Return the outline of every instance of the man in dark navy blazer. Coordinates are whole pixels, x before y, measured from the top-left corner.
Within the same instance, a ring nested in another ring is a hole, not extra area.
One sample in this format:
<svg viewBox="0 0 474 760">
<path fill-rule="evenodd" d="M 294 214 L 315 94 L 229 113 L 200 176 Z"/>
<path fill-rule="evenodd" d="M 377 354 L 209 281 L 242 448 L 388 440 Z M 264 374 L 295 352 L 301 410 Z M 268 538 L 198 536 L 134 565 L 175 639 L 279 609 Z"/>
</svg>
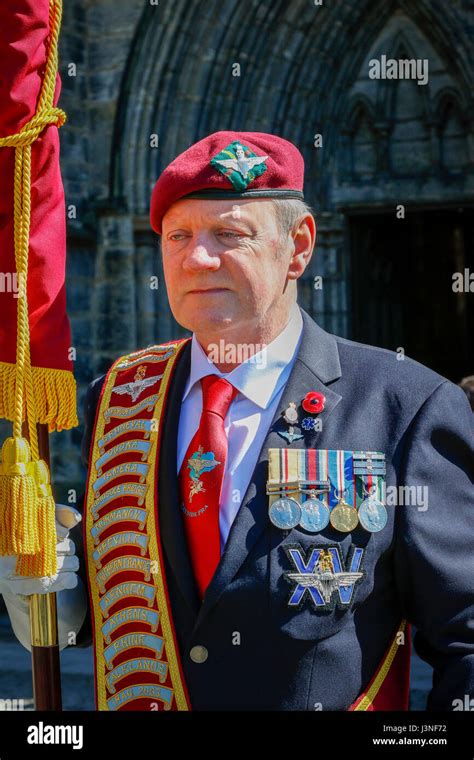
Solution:
<svg viewBox="0 0 474 760">
<path fill-rule="evenodd" d="M 289 373 L 253 463 L 252 472 L 226 538 L 222 558 L 201 603 L 198 595 L 183 528 L 177 477 L 180 456 L 181 408 L 194 363 L 200 362 L 198 347 L 190 343 L 179 361 L 167 405 L 160 464 L 160 520 L 173 615 L 191 702 L 196 709 L 348 709 L 374 677 L 400 618 L 416 625 L 415 646 L 419 655 L 434 667 L 434 685 L 429 698 L 428 708 L 452 710 L 474 692 L 473 576 L 472 479 L 472 416 L 462 391 L 446 379 L 410 359 L 382 349 L 361 345 L 326 333 L 303 311 L 301 332 L 292 306 L 296 281 L 308 263 L 314 244 L 314 223 L 296 193 L 301 189 L 301 174 L 275 184 L 262 174 L 244 188 L 230 188 L 233 204 L 229 206 L 219 172 L 202 177 L 211 157 L 221 157 L 238 140 L 257 155 L 272 156 L 278 166 L 267 171 L 298 174 L 302 161 L 292 145 L 272 142 L 272 136 L 218 133 L 191 147 L 165 170 L 153 192 L 151 216 L 153 226 L 162 237 L 163 261 L 170 303 L 178 321 L 200 337 L 199 345 L 208 348 L 217 334 L 229 344 L 276 341 L 286 329 L 291 349 L 284 358 Z M 384 451 L 386 466 L 386 494 L 396 493 L 384 529 L 370 534 L 359 525 L 350 533 L 339 533 L 330 525 L 316 535 L 298 526 L 286 532 L 269 521 L 267 488 L 269 448 Z M 308 558 L 311 547 L 338 545 L 346 562 L 354 546 L 364 550 L 362 579 L 356 584 L 350 605 L 316 607 L 308 594 L 297 607 L 289 606 L 289 547 L 300 547 L 302 558 Z M 291 443 L 281 435 L 288 429 L 283 417 L 291 402 L 298 403 L 310 391 L 321 392 L 325 398 L 320 430 L 309 430 Z M 292 235 L 291 260 L 277 310 L 272 300 L 278 292 L 278 256 L 265 262 L 239 263 L 239 251 L 246 260 L 261 251 L 255 241 L 278 248 L 274 228 L 264 228 L 269 215 Z M 103 377 L 91 385 L 86 402 L 85 454 Z M 252 334 L 255 317 L 272 311 L 274 332 Z M 221 360 L 220 369 L 232 383 L 238 367 Z M 240 294 L 211 291 L 237 283 Z M 290 184 L 288 195 L 273 188 Z M 249 410 L 242 410 L 239 421 L 250 417 Z M 277 273 L 272 281 L 268 261 Z M 242 210 L 229 218 L 229 208 Z M 260 180 L 264 189 L 252 191 Z M 287 351 L 280 340 L 279 353 Z"/>
<path fill-rule="evenodd" d="M 464 393 L 452 383 L 409 358 L 399 362 L 393 352 L 348 341 L 325 332 L 303 311 L 303 334 L 296 361 L 233 526 L 221 563 L 201 605 L 197 597 L 183 533 L 176 478 L 177 419 L 189 370 L 190 350 L 185 351 L 178 367 L 167 409 L 160 476 L 162 485 L 160 515 L 174 617 L 192 702 L 196 709 L 235 709 L 346 710 L 374 674 L 400 615 L 416 625 L 415 649 L 434 669 L 434 684 L 427 707 L 433 710 L 452 710 L 474 692 L 472 473 L 472 416 Z M 326 449 L 364 449 L 386 452 L 388 486 L 428 487 L 428 502 L 391 507 L 386 528 L 371 536 L 358 527 L 357 534 L 340 537 L 331 529 L 316 538 L 297 527 L 285 535 L 269 522 L 265 487 L 267 475 L 267 449 L 283 445 L 276 428 L 290 400 L 302 398 L 309 388 L 323 391 L 329 403 L 322 431 L 290 445 Z M 364 578 L 350 608 L 321 616 L 310 602 L 296 610 L 288 608 L 288 585 L 283 576 L 289 567 L 284 545 L 298 543 L 305 549 L 316 543 L 339 543 L 346 557 L 352 542 L 366 549 Z M 86 431 L 90 431 L 103 377 L 89 388 L 86 404 Z M 206 646 L 210 656 L 205 663 L 194 663 L 187 655 L 195 644 Z M 231 644 L 235 630 L 240 633 L 240 646 Z"/>
<path fill-rule="evenodd" d="M 296 305 L 296 283 L 310 260 L 315 243 L 315 222 L 302 197 L 303 160 L 294 145 L 263 133 L 215 133 L 184 152 L 162 174 L 153 194 L 151 217 L 154 229 L 162 236 L 163 263 L 170 305 L 177 320 L 194 334 L 178 359 L 166 406 L 160 454 L 158 506 L 168 590 L 185 679 L 193 709 L 256 710 L 349 710 L 363 694 L 365 709 L 394 709 L 406 702 L 411 623 L 416 626 L 415 649 L 435 669 L 427 707 L 432 710 L 461 710 L 474 692 L 474 599 L 472 411 L 462 390 L 433 371 L 394 352 L 353 342 L 327 333 Z M 283 530 L 269 518 L 269 449 L 333 452 L 379 452 L 383 453 L 387 520 L 385 527 L 370 532 L 360 522 L 351 530 L 337 530 L 332 523 L 313 533 L 300 525 Z M 223 484 L 220 526 L 223 554 L 201 602 L 186 540 L 177 474 L 191 436 L 199 421 L 199 382 L 207 359 L 207 372 L 224 375 L 239 391 L 226 418 L 229 439 L 228 470 Z M 326 573 L 330 588 L 325 597 L 320 584 L 306 589 L 291 574 L 308 572 L 315 549 L 336 552 L 343 571 L 354 573 L 349 597 L 337 592 L 335 569 Z M 210 364 L 211 351 L 222 337 L 227 346 L 266 345 L 266 366 L 258 367 L 255 361 L 216 354 Z M 86 462 L 104 376 L 91 383 L 86 397 L 83 455 Z M 310 391 L 325 399 L 318 426 L 290 416 Z M 380 668 L 391 651 L 400 663 L 383 701 Z M 78 644 L 90 643 L 90 617 L 79 632 Z M 82 556 L 80 575 L 86 583 Z M 409 624 L 400 633 L 400 620 Z"/>
</svg>

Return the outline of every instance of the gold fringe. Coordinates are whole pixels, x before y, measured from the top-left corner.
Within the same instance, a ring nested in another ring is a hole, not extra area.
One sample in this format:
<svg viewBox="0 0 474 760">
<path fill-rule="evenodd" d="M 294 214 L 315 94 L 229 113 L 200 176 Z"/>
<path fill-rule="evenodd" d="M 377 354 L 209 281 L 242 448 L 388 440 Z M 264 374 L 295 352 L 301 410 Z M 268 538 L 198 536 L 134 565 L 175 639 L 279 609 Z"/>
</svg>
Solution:
<svg viewBox="0 0 474 760">
<path fill-rule="evenodd" d="M 32 367 L 37 422 L 48 425 L 49 432 L 72 428 L 78 426 L 76 403 L 76 381 L 71 371 L 39 367 Z M 15 398 L 16 364 L 0 362 L 0 417 L 13 421 L 15 412 Z M 25 419 L 25 411 L 22 418 Z"/>
</svg>

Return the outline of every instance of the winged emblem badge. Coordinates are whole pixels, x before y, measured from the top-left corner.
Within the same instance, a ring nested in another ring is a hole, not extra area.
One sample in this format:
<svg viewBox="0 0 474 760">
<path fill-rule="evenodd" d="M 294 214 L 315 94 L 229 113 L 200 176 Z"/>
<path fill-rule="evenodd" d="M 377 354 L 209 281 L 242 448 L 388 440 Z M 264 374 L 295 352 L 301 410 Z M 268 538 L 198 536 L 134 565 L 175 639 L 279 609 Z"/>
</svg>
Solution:
<svg viewBox="0 0 474 760">
<path fill-rule="evenodd" d="M 115 387 L 113 392 L 119 395 L 130 395 L 133 403 L 137 400 L 140 395 L 146 388 L 150 387 L 159 381 L 164 375 L 160 375 L 147 378 L 145 376 L 147 368 L 145 365 L 140 365 L 135 373 L 134 380 Z"/>
<path fill-rule="evenodd" d="M 268 155 L 259 156 L 238 141 L 234 141 L 211 159 L 211 165 L 227 177 L 233 185 L 236 190 L 241 191 L 245 190 L 249 184 L 267 170 L 265 162 L 269 157 Z"/>
<path fill-rule="evenodd" d="M 312 547 L 307 562 L 302 552 L 302 548 L 299 545 L 288 547 L 287 553 L 297 572 L 288 572 L 284 574 L 288 581 L 294 584 L 288 604 L 290 607 L 299 606 L 305 596 L 309 595 L 316 608 L 329 607 L 333 602 L 333 593 L 337 592 L 336 602 L 343 607 L 347 607 L 353 599 L 355 584 L 363 578 L 365 573 L 361 571 L 362 558 L 364 550 L 356 547 L 352 553 L 347 569 L 343 569 L 339 547 Z"/>
</svg>

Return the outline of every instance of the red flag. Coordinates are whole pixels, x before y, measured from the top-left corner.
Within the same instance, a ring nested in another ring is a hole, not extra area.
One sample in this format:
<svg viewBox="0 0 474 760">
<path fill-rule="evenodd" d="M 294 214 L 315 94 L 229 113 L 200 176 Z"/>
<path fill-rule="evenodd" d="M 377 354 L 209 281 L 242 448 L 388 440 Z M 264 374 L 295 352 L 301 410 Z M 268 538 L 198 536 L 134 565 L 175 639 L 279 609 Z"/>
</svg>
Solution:
<svg viewBox="0 0 474 760">
<path fill-rule="evenodd" d="M 58 120 L 45 126 L 31 147 L 31 221 L 29 243 L 27 288 L 31 359 L 37 416 L 39 422 L 48 424 L 50 430 L 68 428 L 77 425 L 74 378 L 68 353 L 71 342 L 70 329 L 66 311 L 65 278 L 66 235 L 65 230 L 65 202 L 59 164 Z M 41 89 L 45 76 L 51 28 L 51 11 L 55 4 L 47 0 L 16 0 L 0 4 L 0 305 L 0 416 L 12 420 L 14 415 L 16 363 L 18 289 L 22 284 L 16 275 L 14 236 L 14 181 L 15 147 L 4 147 L 6 137 L 17 134 L 37 113 Z M 58 101 L 60 90 L 60 78 L 57 74 L 54 95 L 54 107 Z"/>
<path fill-rule="evenodd" d="M 13 420 L 13 436 L 3 442 L 0 469 L 0 555 L 18 555 L 16 571 L 22 575 L 53 576 L 57 571 L 55 506 L 47 463 L 41 456 L 37 423 L 47 424 L 51 430 L 77 426 L 74 379 L 69 355 L 70 333 L 66 312 L 65 285 L 65 219 L 64 196 L 59 167 L 59 143 L 57 129 L 67 117 L 57 105 L 60 89 L 57 45 L 62 12 L 61 0 L 16 0 L 0 6 L 0 104 L 0 175 L 1 179 L 0 204 L 0 415 Z M 28 421 L 28 438 L 24 437 L 22 422 Z"/>
</svg>

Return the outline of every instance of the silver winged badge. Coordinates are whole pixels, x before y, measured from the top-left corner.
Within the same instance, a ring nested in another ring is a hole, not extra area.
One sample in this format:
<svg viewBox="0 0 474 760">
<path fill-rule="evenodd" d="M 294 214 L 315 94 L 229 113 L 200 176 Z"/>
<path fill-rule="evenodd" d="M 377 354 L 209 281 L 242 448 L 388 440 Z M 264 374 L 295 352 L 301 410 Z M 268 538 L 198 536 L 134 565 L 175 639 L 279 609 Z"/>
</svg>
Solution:
<svg viewBox="0 0 474 760">
<path fill-rule="evenodd" d="M 144 377 L 147 369 L 145 365 L 140 365 L 137 369 L 134 380 L 123 384 L 114 388 L 113 392 L 119 395 L 130 395 L 133 403 L 137 400 L 139 396 L 146 388 L 150 387 L 163 377 L 163 375 L 154 376 L 149 378 Z"/>
<path fill-rule="evenodd" d="M 246 179 L 250 171 L 253 167 L 262 163 L 269 158 L 267 155 L 263 156 L 252 156 L 247 157 L 242 146 L 237 145 L 235 149 L 236 154 L 236 158 L 224 159 L 216 158 L 215 161 L 227 169 L 239 172 L 244 179 Z"/>
<path fill-rule="evenodd" d="M 332 593 L 339 588 L 352 585 L 364 575 L 360 572 L 343 572 L 337 573 L 327 572 L 317 573 L 288 573 L 288 578 L 300 585 L 306 588 L 312 587 L 317 589 L 323 598 L 326 604 L 330 603 Z"/>
</svg>

